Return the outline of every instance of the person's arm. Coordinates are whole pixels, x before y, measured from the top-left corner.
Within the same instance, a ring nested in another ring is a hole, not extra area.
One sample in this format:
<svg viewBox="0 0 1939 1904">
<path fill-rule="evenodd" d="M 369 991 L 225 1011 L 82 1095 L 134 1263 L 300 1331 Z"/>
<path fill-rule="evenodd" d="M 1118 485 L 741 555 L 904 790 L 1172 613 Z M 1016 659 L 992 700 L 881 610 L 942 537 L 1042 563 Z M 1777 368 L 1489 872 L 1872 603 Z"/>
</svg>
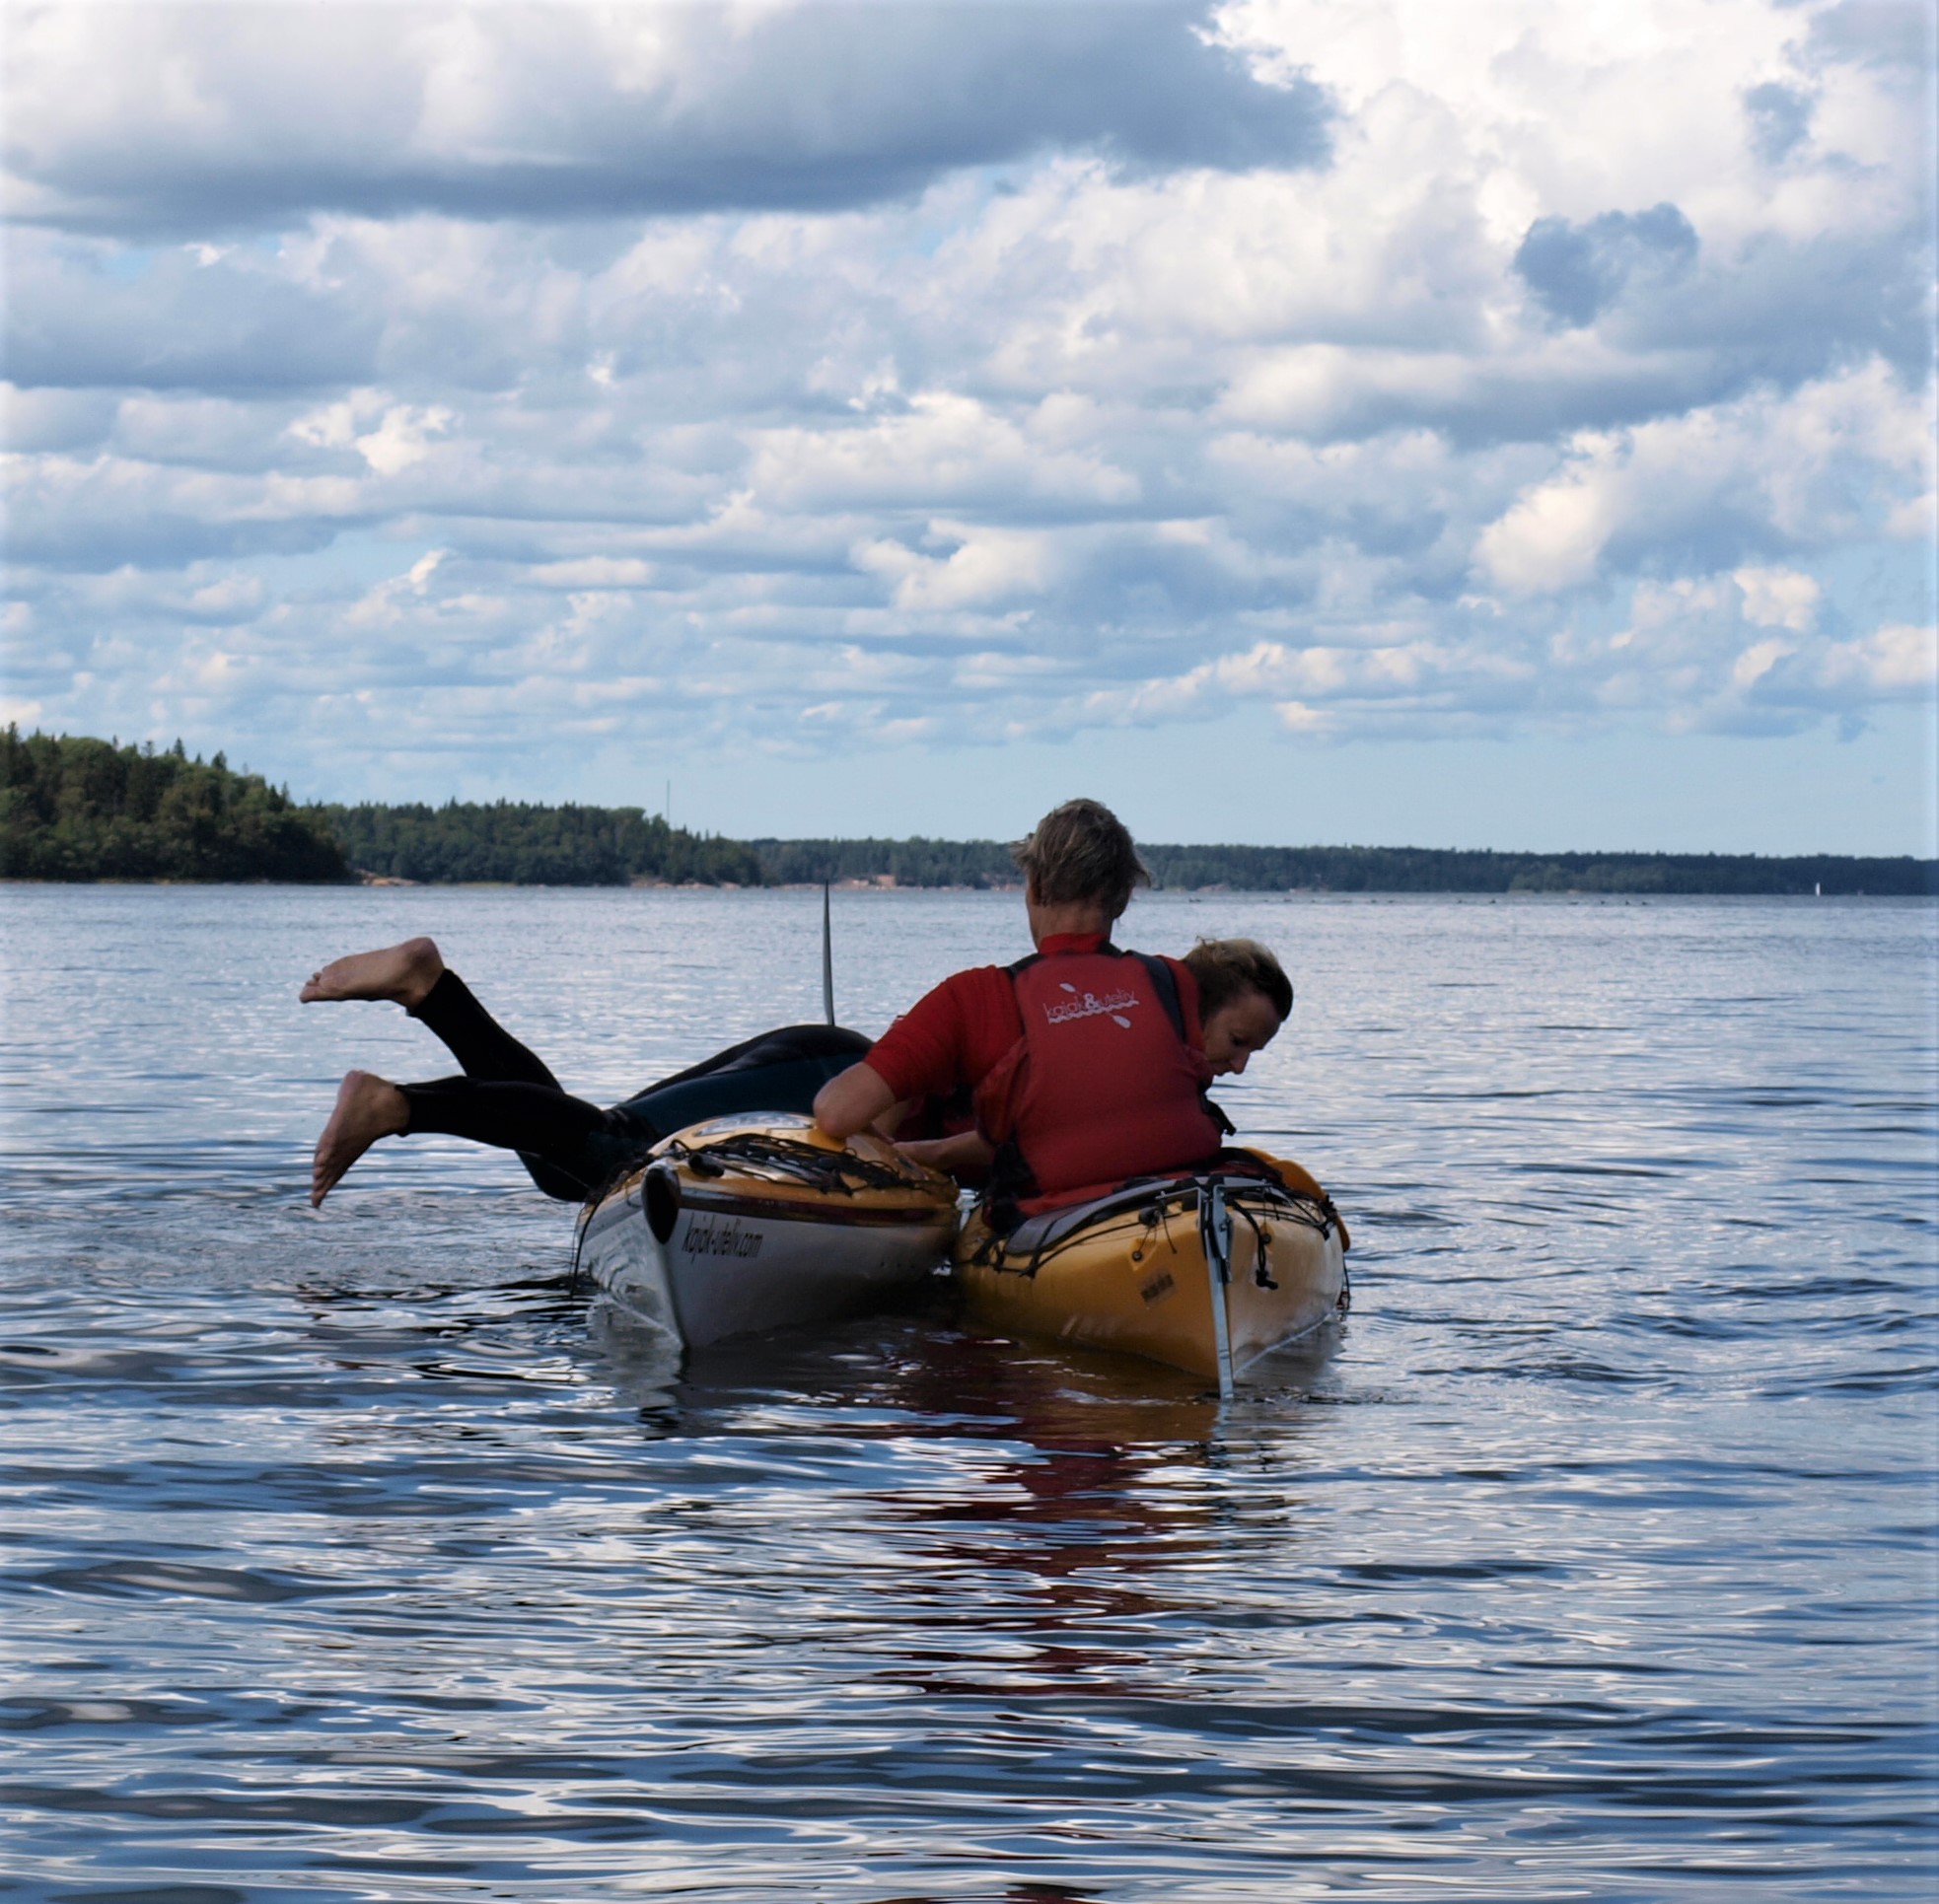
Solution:
<svg viewBox="0 0 1939 1904">
<path fill-rule="evenodd" d="M 962 1083 L 962 1009 L 956 993 L 972 974 L 958 974 L 938 985 L 891 1026 L 871 1049 L 870 1057 L 833 1078 L 817 1095 L 813 1108 L 817 1126 L 830 1139 L 841 1140 L 870 1127 L 891 1138 L 909 1103 L 925 1095 L 946 1093 Z"/>
<path fill-rule="evenodd" d="M 841 1140 L 879 1124 L 886 1114 L 899 1109 L 898 1101 L 890 1085 L 865 1061 L 856 1063 L 825 1085 L 814 1099 L 813 1112 L 817 1126 L 831 1139 Z"/>
</svg>

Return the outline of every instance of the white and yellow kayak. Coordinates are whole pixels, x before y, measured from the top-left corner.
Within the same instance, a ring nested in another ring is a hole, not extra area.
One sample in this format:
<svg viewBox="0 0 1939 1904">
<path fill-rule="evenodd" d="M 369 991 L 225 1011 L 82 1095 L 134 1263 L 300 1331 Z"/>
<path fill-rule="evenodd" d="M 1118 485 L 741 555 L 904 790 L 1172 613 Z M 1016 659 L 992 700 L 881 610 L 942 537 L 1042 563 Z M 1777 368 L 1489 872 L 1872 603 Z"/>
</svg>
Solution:
<svg viewBox="0 0 1939 1904">
<path fill-rule="evenodd" d="M 642 1165 L 588 1207 L 579 1225 L 579 1262 L 598 1285 L 630 1311 L 694 1349 L 732 1335 L 832 1320 L 855 1312 L 945 1265 L 959 1217 L 955 1182 L 905 1160 L 886 1141 L 866 1133 L 839 1145 L 820 1134 L 807 1116 L 767 1113 L 717 1119 L 682 1130 L 656 1146 Z"/>
<path fill-rule="evenodd" d="M 955 1267 L 970 1320 L 996 1330 L 1041 1335 L 1140 1356 L 1219 1380 L 1222 1393 L 1258 1358 L 1315 1332 L 1345 1311 L 1349 1299 L 1344 1259 L 1348 1234 L 1325 1190 L 1297 1164 L 1245 1152 L 1211 1170 L 1135 1181 L 1090 1203 L 1031 1218 L 1002 1237 L 979 1211 L 965 1224 L 955 1249 Z"/>
</svg>

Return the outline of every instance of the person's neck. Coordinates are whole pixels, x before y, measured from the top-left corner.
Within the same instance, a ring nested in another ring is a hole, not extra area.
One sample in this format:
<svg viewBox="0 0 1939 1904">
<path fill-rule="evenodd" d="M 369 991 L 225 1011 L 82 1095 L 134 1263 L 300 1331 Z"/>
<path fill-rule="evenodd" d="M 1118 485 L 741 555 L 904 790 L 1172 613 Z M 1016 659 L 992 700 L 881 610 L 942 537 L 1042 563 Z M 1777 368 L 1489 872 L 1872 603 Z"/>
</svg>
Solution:
<svg viewBox="0 0 1939 1904">
<path fill-rule="evenodd" d="M 1034 945 L 1040 948 L 1049 938 L 1067 935 L 1091 935 L 1107 938 L 1114 921 L 1098 905 L 1089 903 L 1045 905 L 1027 899 L 1027 912 Z"/>
</svg>

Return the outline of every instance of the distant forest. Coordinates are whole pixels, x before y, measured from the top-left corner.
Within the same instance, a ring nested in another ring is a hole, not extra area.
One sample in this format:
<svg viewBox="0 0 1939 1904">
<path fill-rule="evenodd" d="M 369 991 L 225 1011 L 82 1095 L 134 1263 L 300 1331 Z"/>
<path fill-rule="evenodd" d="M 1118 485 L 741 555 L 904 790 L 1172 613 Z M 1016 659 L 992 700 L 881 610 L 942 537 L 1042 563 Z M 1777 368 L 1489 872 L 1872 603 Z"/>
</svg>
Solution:
<svg viewBox="0 0 1939 1904">
<path fill-rule="evenodd" d="M 868 838 L 786 840 L 759 837 L 749 842 L 768 881 L 781 884 L 892 880 L 897 885 L 987 888 L 1021 884 L 1009 845 L 987 840 L 961 842 L 913 837 L 901 840 Z"/>
<path fill-rule="evenodd" d="M 298 806 L 258 776 L 231 772 L 222 753 L 189 759 L 180 741 L 166 752 L 81 737 L 22 736 L 11 725 L 0 739 L 0 877 L 55 881 L 131 880 L 320 881 L 387 878 L 417 882 L 610 885 L 646 882 L 751 885 L 861 881 L 920 887 L 1011 887 L 1019 881 L 1007 843 L 925 839 L 731 840 L 678 829 L 636 808 L 495 804 Z M 1392 848 L 1147 845 L 1140 849 L 1160 888 L 1268 891 L 1675 894 L 1939 895 L 1939 862 L 1913 859 L 1649 854 L 1537 854 Z"/>
<path fill-rule="evenodd" d="M 423 882 L 506 882 L 518 884 L 619 885 L 636 882 L 763 884 L 763 871 L 754 852 L 740 842 L 686 832 L 635 808 L 553 807 L 499 802 L 492 804 L 324 806 L 313 809 L 360 873 Z"/>
<path fill-rule="evenodd" d="M 1939 862 L 1904 858 L 1568 853 L 1546 854 L 1398 848 L 1141 845 L 1139 850 L 1159 888 L 1358 892 L 1575 892 L 1620 894 L 1939 894 Z M 1002 886 L 1019 881 L 1007 844 L 991 841 L 953 842 L 913 838 L 905 840 L 751 840 L 768 880 L 778 882 L 893 879 L 898 885 Z"/>
<path fill-rule="evenodd" d="M 21 734 L 11 724 L 0 737 L 0 877 L 64 881 L 101 880 L 309 882 L 350 880 L 353 876 L 337 844 L 316 816 L 258 776 L 232 772 L 220 751 L 208 762 L 188 757 L 180 741 L 165 751 L 86 738 Z"/>
</svg>

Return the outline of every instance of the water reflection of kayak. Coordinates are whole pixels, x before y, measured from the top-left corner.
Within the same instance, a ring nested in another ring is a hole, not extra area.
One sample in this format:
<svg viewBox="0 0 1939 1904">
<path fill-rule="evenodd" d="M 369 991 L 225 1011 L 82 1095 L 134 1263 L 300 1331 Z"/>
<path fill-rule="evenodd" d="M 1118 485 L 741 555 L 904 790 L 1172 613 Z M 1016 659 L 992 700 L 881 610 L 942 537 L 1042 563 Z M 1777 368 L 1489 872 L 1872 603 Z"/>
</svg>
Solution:
<svg viewBox="0 0 1939 1904">
<path fill-rule="evenodd" d="M 971 1319 L 990 1328 L 1051 1337 L 1139 1356 L 1220 1380 L 1222 1388 L 1258 1358 L 1316 1331 L 1347 1308 L 1346 1229 L 1321 1186 L 1298 1165 L 1257 1153 L 1231 1153 L 1219 1169 L 1134 1181 L 1095 1201 L 1030 1218 L 1006 1235 L 998 1235 L 979 1212 L 965 1223 L 954 1261 Z"/>
<path fill-rule="evenodd" d="M 859 1311 L 946 1264 L 958 1219 L 954 1181 L 909 1163 L 885 1141 L 865 1133 L 838 1145 L 820 1135 L 806 1116 L 771 1113 L 718 1119 L 681 1131 L 656 1146 L 644 1164 L 590 1205 L 579 1222 L 579 1262 L 618 1303 L 692 1348 L 743 1333 L 827 1321 Z"/>
</svg>

